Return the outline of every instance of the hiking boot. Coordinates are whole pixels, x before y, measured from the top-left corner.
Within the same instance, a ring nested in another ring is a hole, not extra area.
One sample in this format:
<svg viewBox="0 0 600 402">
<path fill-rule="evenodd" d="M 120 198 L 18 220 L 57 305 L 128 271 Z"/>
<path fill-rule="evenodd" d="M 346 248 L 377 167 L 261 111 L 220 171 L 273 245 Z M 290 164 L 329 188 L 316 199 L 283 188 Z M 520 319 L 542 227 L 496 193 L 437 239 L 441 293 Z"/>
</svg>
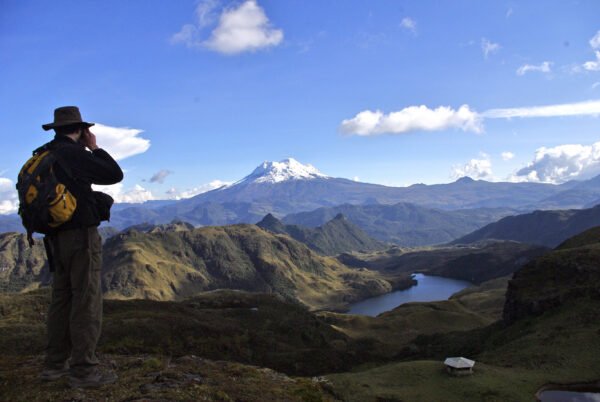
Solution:
<svg viewBox="0 0 600 402">
<path fill-rule="evenodd" d="M 97 369 L 91 373 L 82 377 L 75 376 L 71 375 L 69 378 L 69 386 L 72 388 L 95 388 L 100 387 L 104 385 L 115 383 L 118 377 L 113 371 L 102 372 Z"/>
<path fill-rule="evenodd" d="M 69 367 L 67 363 L 61 368 L 44 368 L 42 372 L 41 372 L 39 376 L 40 380 L 45 381 L 54 381 L 59 379 L 69 374 Z"/>
</svg>

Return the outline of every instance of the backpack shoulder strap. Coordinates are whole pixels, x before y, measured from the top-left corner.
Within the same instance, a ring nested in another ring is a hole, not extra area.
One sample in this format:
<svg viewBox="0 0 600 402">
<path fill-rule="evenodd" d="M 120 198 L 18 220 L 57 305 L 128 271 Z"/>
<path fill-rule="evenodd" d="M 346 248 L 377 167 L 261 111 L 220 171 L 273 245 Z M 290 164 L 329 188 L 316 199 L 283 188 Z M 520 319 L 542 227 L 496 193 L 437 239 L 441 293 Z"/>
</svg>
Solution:
<svg viewBox="0 0 600 402">
<path fill-rule="evenodd" d="M 52 142 L 48 142 L 32 151 L 32 156 L 43 152 L 50 149 L 51 143 Z"/>
<path fill-rule="evenodd" d="M 73 174 L 71 169 L 68 163 L 66 163 L 62 157 L 58 152 L 53 152 L 65 146 L 66 145 L 52 141 L 37 149 L 40 150 L 50 150 L 54 156 L 55 162 L 59 165 L 70 180 L 76 181 Z"/>
</svg>

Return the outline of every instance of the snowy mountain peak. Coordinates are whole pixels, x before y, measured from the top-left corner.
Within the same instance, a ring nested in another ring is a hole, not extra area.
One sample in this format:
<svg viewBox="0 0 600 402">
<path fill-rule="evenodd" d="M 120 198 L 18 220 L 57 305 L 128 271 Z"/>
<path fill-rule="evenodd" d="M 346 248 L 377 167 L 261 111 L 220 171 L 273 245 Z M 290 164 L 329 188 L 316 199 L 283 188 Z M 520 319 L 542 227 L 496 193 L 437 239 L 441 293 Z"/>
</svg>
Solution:
<svg viewBox="0 0 600 402">
<path fill-rule="evenodd" d="M 320 172 L 313 166 L 309 164 L 305 165 L 292 158 L 288 158 L 277 162 L 265 161 L 254 170 L 251 174 L 240 181 L 241 182 L 264 183 L 278 183 L 290 180 L 306 180 L 318 178 L 325 178 L 329 177 Z"/>
</svg>

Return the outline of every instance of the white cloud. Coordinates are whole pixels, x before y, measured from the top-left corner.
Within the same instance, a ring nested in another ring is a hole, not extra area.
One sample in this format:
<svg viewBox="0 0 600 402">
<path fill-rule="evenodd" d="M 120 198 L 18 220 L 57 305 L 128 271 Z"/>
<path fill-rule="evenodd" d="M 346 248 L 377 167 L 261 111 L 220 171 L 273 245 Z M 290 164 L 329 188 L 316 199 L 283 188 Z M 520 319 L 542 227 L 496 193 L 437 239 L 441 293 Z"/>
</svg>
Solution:
<svg viewBox="0 0 600 402">
<path fill-rule="evenodd" d="M 16 213 L 18 209 L 18 195 L 15 189 L 15 183 L 11 179 L 0 177 L 0 214 L 7 214 Z"/>
<path fill-rule="evenodd" d="M 273 28 L 263 9 L 257 4 L 256 0 L 247 0 L 235 7 L 223 9 L 219 17 L 217 25 L 206 40 L 201 37 L 202 29 L 214 22 L 216 9 L 218 5 L 218 1 L 202 1 L 196 9 L 197 24 L 185 24 L 180 31 L 171 37 L 171 42 L 175 44 L 182 43 L 190 47 L 198 47 L 207 48 L 221 53 L 230 55 L 250 51 L 254 51 L 279 45 L 284 37 L 283 30 Z"/>
<path fill-rule="evenodd" d="M 342 121 L 340 129 L 345 133 L 366 136 L 388 133 L 401 134 L 413 131 L 436 131 L 453 128 L 457 128 L 465 131 L 482 132 L 482 126 L 478 114 L 470 109 L 468 105 L 464 105 L 456 110 L 444 105 L 432 110 L 422 104 L 421 106 L 411 106 L 398 111 L 385 114 L 379 110 L 375 111 L 367 110 L 360 112 L 353 118 Z"/>
<path fill-rule="evenodd" d="M 463 177 L 470 177 L 474 179 L 493 179 L 492 166 L 491 161 L 489 155 L 482 153 L 480 155 L 480 159 L 472 159 L 463 165 L 457 165 L 453 166 L 451 176 L 455 179 Z"/>
<path fill-rule="evenodd" d="M 116 203 L 141 203 L 147 201 L 154 200 L 155 198 L 150 190 L 148 190 L 137 184 L 132 188 L 123 191 L 123 183 L 118 183 L 116 184 L 107 186 L 93 185 L 94 190 L 95 190 L 104 192 L 112 196 Z"/>
<path fill-rule="evenodd" d="M 219 24 L 206 42 L 206 46 L 221 53 L 230 54 L 234 54 L 249 51 L 254 51 L 260 49 L 278 45 L 283 39 L 283 31 L 279 29 L 274 29 L 270 26 L 269 21 L 263 9 L 257 5 L 256 1 L 252 0 L 247 0 L 237 8 L 226 10 L 221 14 Z"/>
<path fill-rule="evenodd" d="M 594 90 L 598 87 L 600 86 L 600 82 L 595 82 L 591 85 L 591 89 Z"/>
<path fill-rule="evenodd" d="M 150 146 L 150 140 L 139 137 L 143 130 L 124 127 L 114 127 L 97 124 L 90 129 L 97 137 L 98 145 L 107 151 L 111 156 L 117 160 L 121 160 L 134 155 L 142 153 L 148 150 Z"/>
<path fill-rule="evenodd" d="M 98 145 L 107 151 L 111 156 L 117 160 L 121 160 L 134 155 L 142 153 L 149 149 L 150 145 L 150 141 L 139 136 L 143 130 L 129 128 L 108 126 L 96 123 L 90 130 L 96 135 Z M 9 179 L 0 177 L 0 214 L 7 214 L 16 212 L 18 208 L 18 196 L 13 181 Z M 132 198 L 140 197 L 130 193 L 121 193 L 122 189 L 122 184 L 118 183 L 113 191 L 117 191 L 115 199 Z"/>
<path fill-rule="evenodd" d="M 157 182 L 161 184 L 165 182 L 166 177 L 173 173 L 173 172 L 163 169 L 156 173 L 150 178 L 150 182 Z"/>
<path fill-rule="evenodd" d="M 193 188 L 182 191 L 178 191 L 176 188 L 172 188 L 166 191 L 167 198 L 176 200 L 189 198 L 218 188 L 232 184 L 231 182 L 226 182 L 219 180 L 215 180 L 205 184 Z"/>
<path fill-rule="evenodd" d="M 600 51 L 596 50 L 595 52 L 596 60 L 586 62 L 582 65 L 585 70 L 590 71 L 600 71 Z"/>
<path fill-rule="evenodd" d="M 511 118 L 518 117 L 522 118 L 545 117 L 574 116 L 592 115 L 596 116 L 600 114 L 600 100 L 589 101 L 567 104 L 563 104 L 542 106 L 538 106 L 518 108 L 510 108 L 492 109 L 482 113 L 481 117 L 488 118 Z"/>
<path fill-rule="evenodd" d="M 413 33 L 414 34 L 416 34 L 417 26 L 417 25 L 416 21 L 409 17 L 406 17 L 401 20 L 400 26 L 405 29 Z"/>
<path fill-rule="evenodd" d="M 350 119 L 343 120 L 339 128 L 343 133 L 368 136 L 386 133 L 401 134 L 413 131 L 438 131 L 453 128 L 459 128 L 463 130 L 479 133 L 484 131 L 483 120 L 488 119 L 532 118 L 541 117 L 586 116 L 600 116 L 600 99 L 575 103 L 515 108 L 505 108 L 491 109 L 481 113 L 471 110 L 467 104 L 455 110 L 447 106 L 442 106 L 435 109 L 430 109 L 424 105 L 407 107 L 399 111 L 386 114 L 378 110 L 374 111 L 368 110 L 360 112 Z"/>
<path fill-rule="evenodd" d="M 596 60 L 589 61 L 584 63 L 581 67 L 588 71 L 600 71 L 600 30 L 588 41 L 595 54 Z M 572 70 L 575 72 L 582 72 L 581 68 L 576 67 Z"/>
<path fill-rule="evenodd" d="M 526 166 L 515 173 L 511 178 L 514 181 L 525 181 L 555 183 L 561 183 L 573 179 L 585 179 L 590 178 L 600 173 L 600 141 L 590 145 L 572 144 L 561 145 L 549 148 L 543 147 L 536 150 L 533 161 Z"/>
<path fill-rule="evenodd" d="M 514 158 L 515 156 L 514 152 L 506 151 L 501 153 L 501 156 L 504 161 L 508 161 Z"/>
<path fill-rule="evenodd" d="M 520 67 L 516 70 L 517 75 L 522 76 L 526 74 L 528 72 L 533 72 L 550 73 L 551 71 L 551 67 L 553 63 L 548 61 L 544 61 L 539 65 L 534 65 L 526 64 Z"/>
<path fill-rule="evenodd" d="M 483 52 L 485 58 L 487 59 L 489 55 L 493 54 L 499 51 L 501 47 L 498 43 L 494 43 L 489 40 L 485 38 L 481 38 L 481 48 Z"/>
</svg>

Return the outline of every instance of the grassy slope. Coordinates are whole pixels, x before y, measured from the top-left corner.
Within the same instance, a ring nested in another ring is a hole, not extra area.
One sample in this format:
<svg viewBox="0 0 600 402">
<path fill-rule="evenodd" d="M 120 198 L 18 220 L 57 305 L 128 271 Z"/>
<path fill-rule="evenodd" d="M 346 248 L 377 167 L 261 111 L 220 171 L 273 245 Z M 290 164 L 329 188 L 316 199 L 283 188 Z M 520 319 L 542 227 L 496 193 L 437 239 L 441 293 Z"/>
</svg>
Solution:
<svg viewBox="0 0 600 402">
<path fill-rule="evenodd" d="M 466 308 L 456 301 L 441 301 L 443 302 L 419 303 L 407 303 L 389 312 L 384 313 L 376 317 L 330 313 L 322 313 L 321 317 L 338 329 L 353 339 L 378 341 L 372 346 L 377 355 L 392 357 L 402 352 L 418 335 L 478 328 L 490 324 L 492 320 Z"/>
<path fill-rule="evenodd" d="M 486 317 L 492 321 L 496 321 L 502 318 L 502 313 L 506 291 L 510 277 L 506 277 L 496 278 L 478 285 L 467 288 L 451 296 L 450 300 L 456 301 L 466 308 Z"/>
<path fill-rule="evenodd" d="M 367 358 L 371 351 L 361 349 L 358 344 L 333 328 L 301 306 L 288 302 L 277 296 L 234 291 L 215 291 L 181 302 L 162 302 L 147 300 L 123 301 L 106 300 L 104 306 L 104 318 L 102 336 L 99 343 L 99 350 L 103 353 L 130 355 L 147 353 L 179 356 L 194 354 L 212 359 L 223 359 L 264 366 L 288 373 L 311 375 L 324 372 L 346 370 L 356 362 Z M 0 355 L 19 355 L 43 352 L 45 345 L 45 321 L 50 295 L 46 289 L 24 294 L 0 295 Z"/>
<path fill-rule="evenodd" d="M 477 361 L 474 375 L 467 378 L 458 378 L 447 375 L 442 364 L 444 356 L 440 355 L 437 360 L 410 361 L 390 364 L 368 370 L 326 376 L 334 383 L 337 394 L 345 400 L 365 402 L 381 400 L 400 401 L 520 401 L 533 400 L 533 396 L 540 386 L 550 382 L 557 383 L 580 382 L 597 380 L 600 376 L 600 302 L 587 300 L 573 305 L 566 306 L 537 318 L 525 320 L 512 327 L 489 338 L 483 346 L 485 352 L 472 357 Z M 446 349 L 452 354 L 452 345 L 447 345 Z M 460 347 L 454 351 L 460 352 Z"/>
<path fill-rule="evenodd" d="M 351 401 L 401 400 L 492 401 L 532 400 L 536 391 L 545 383 L 572 383 L 598 380 L 600 376 L 600 282 L 596 279 L 600 268 L 600 239 L 597 231 L 587 231 L 559 249 L 528 264 L 514 275 L 510 283 L 503 315 L 506 321 L 470 331 L 421 336 L 415 340 L 413 356 L 435 358 L 431 360 L 408 361 L 356 372 L 330 375 L 341 398 Z M 443 373 L 443 359 L 450 356 L 465 356 L 476 360 L 475 374 L 468 378 L 455 378 Z M 471 290 L 454 296 L 465 301 L 476 297 L 475 305 L 482 311 L 489 311 L 486 304 L 478 301 L 481 296 Z"/>
</svg>

